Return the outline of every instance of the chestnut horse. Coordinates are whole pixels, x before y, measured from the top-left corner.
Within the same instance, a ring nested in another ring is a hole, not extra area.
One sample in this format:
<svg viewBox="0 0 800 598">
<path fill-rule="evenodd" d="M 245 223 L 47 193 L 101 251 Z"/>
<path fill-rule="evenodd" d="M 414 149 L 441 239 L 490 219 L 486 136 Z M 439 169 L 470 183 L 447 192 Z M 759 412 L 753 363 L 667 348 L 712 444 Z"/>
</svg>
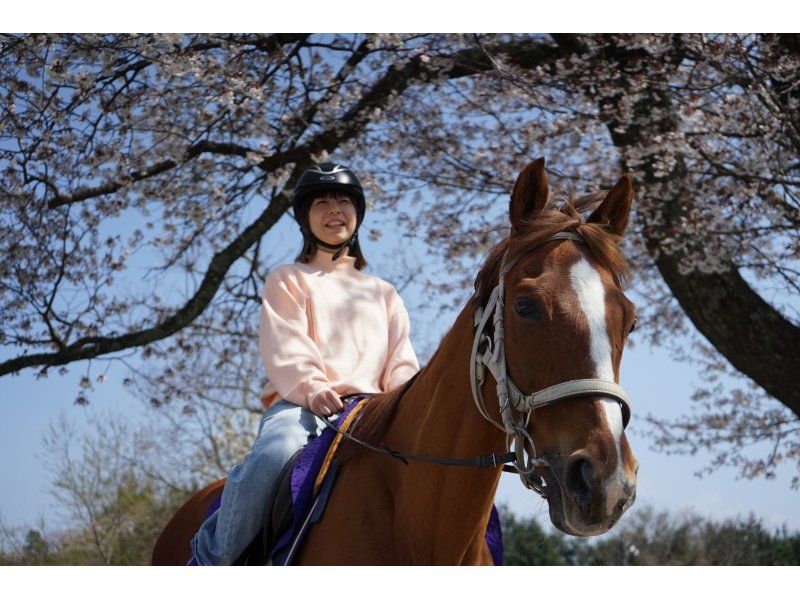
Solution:
<svg viewBox="0 0 800 598">
<path fill-rule="evenodd" d="M 627 227 L 633 193 L 629 177 L 624 175 L 585 220 L 570 200 L 558 210 L 548 204 L 549 189 L 542 157 L 527 165 L 516 180 L 510 200 L 511 233 L 489 252 L 475 282 L 476 290 L 430 360 L 409 383 L 388 393 L 373 395 L 352 434 L 374 445 L 382 442 L 403 454 L 463 458 L 506 451 L 511 432 L 509 397 L 517 408 L 528 399 L 529 413 L 522 415 L 516 446 L 522 447 L 516 469 L 525 469 L 524 456 L 530 466 L 522 480 L 546 497 L 552 524 L 561 531 L 578 536 L 598 535 L 610 529 L 634 500 L 638 465 L 623 430 L 630 412 L 617 383 L 624 344 L 636 318 L 635 308 L 620 289 L 627 269 L 618 245 Z M 295 560 L 296 564 L 493 564 L 484 534 L 503 467 L 457 467 L 418 461 L 404 462 L 345 441 L 340 449 L 338 478 L 329 498 L 324 518 L 311 528 Z M 153 564 L 185 564 L 190 556 L 190 542 L 212 500 L 222 491 L 221 480 L 193 496 L 167 524 L 154 549 Z M 471 350 L 478 316 L 496 302 L 495 337 L 501 328 L 502 370 L 492 370 L 495 385 L 483 384 L 479 408 L 472 381 Z M 497 287 L 504 289 L 505 302 L 496 298 Z M 501 424 L 487 421 L 505 412 Z"/>
</svg>

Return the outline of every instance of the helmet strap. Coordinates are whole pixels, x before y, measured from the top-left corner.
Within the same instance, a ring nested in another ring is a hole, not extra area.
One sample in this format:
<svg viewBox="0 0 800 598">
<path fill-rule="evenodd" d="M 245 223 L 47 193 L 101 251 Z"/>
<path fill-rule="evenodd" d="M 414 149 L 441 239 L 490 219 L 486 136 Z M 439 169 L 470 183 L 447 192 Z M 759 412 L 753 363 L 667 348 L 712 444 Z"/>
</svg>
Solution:
<svg viewBox="0 0 800 598">
<path fill-rule="evenodd" d="M 330 244 L 323 241 L 314 235 L 310 230 L 308 234 L 313 241 L 319 245 L 328 249 L 337 249 L 337 250 L 332 257 L 332 261 L 334 261 L 340 257 L 346 247 L 349 247 L 352 253 L 353 248 L 358 237 L 358 233 L 356 230 L 349 240 L 341 244 Z"/>
</svg>

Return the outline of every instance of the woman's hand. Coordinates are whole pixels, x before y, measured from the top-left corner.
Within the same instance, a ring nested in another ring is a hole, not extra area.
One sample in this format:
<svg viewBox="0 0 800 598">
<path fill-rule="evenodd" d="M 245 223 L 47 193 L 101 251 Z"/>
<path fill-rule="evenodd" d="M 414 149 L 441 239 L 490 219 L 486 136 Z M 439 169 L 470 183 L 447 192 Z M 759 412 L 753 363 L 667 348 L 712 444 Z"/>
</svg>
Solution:
<svg viewBox="0 0 800 598">
<path fill-rule="evenodd" d="M 309 409 L 315 414 L 319 416 L 327 416 L 345 409 L 339 395 L 335 390 L 329 389 L 320 392 L 309 401 Z"/>
</svg>

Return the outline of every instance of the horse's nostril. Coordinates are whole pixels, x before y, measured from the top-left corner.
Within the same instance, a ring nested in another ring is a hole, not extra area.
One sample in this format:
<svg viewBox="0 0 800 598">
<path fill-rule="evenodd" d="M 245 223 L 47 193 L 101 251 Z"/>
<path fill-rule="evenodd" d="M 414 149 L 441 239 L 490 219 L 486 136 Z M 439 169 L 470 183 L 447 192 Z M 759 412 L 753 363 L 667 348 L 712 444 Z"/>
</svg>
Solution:
<svg viewBox="0 0 800 598">
<path fill-rule="evenodd" d="M 586 458 L 577 458 L 570 463 L 566 469 L 565 482 L 566 487 L 577 499 L 585 501 L 591 498 L 591 484 L 593 469 L 592 465 Z"/>
<path fill-rule="evenodd" d="M 626 496 L 630 497 L 634 494 L 635 490 L 635 486 L 626 480 L 622 483 L 623 490 Z"/>
</svg>

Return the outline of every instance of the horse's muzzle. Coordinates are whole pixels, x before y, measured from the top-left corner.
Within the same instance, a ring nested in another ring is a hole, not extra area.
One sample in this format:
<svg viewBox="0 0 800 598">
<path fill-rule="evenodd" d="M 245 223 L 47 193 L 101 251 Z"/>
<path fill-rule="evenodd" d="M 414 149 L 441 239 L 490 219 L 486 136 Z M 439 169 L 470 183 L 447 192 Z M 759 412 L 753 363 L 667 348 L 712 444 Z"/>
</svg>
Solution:
<svg viewBox="0 0 800 598">
<path fill-rule="evenodd" d="M 550 467 L 545 471 L 545 479 L 547 486 L 547 494 L 552 523 L 564 533 L 581 536 L 597 535 L 608 531 L 634 502 L 635 498 L 636 482 L 629 480 L 620 467 L 611 473 L 604 472 L 590 455 L 580 453 L 566 458 L 549 458 Z"/>
</svg>

